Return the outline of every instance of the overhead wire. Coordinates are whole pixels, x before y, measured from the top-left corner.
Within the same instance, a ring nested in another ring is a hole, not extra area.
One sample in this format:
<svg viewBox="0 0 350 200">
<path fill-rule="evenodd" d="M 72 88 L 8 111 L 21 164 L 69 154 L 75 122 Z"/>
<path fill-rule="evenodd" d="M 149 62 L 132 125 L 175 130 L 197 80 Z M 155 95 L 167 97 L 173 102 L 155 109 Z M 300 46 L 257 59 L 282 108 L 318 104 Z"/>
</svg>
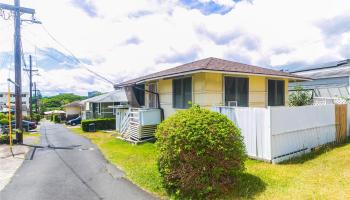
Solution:
<svg viewBox="0 0 350 200">
<path fill-rule="evenodd" d="M 50 39 L 60 46 L 64 50 L 69 53 L 70 57 L 68 56 L 67 58 L 71 60 L 76 64 L 79 64 L 88 71 L 104 81 L 109 83 L 110 84 L 114 85 L 114 82 L 111 81 L 105 77 L 98 73 L 94 71 L 87 67 L 85 63 L 75 56 L 73 52 L 71 51 L 59 41 L 49 32 L 45 26 L 41 24 L 44 31 L 49 37 Z M 44 55 L 60 63 L 63 61 L 55 57 L 50 54 L 46 54 Z M 34 46 L 36 51 L 38 50 L 37 46 L 32 43 L 34 42 L 32 42 L 26 38 L 23 38 L 26 40 Z M 30 30 L 26 30 L 32 35 L 36 38 L 36 34 L 32 33 Z M 37 65 L 37 61 L 36 59 L 36 63 Z M 44 43 L 48 44 L 47 42 Z M 51 45 L 46 45 L 49 46 Z M 42 41 L 42 38 L 41 39 Z M 40 52 L 40 49 L 39 50 Z M 37 57 L 36 58 L 37 60 Z"/>
<path fill-rule="evenodd" d="M 113 82 L 107 78 L 94 71 L 87 67 L 85 63 L 80 61 L 81 60 L 77 58 L 72 51 L 71 51 L 65 46 L 54 37 L 47 29 L 42 23 L 41 26 L 45 32 L 46 32 L 48 36 L 60 46 L 72 56 L 73 60 L 74 60 L 88 71 L 98 77 L 106 82 L 110 83 L 110 84 L 114 85 L 114 82 Z"/>
<path fill-rule="evenodd" d="M 28 71 L 27 70 L 28 70 L 26 62 L 24 55 L 23 47 L 22 40 L 20 41 L 21 51 L 21 56 L 23 64 L 25 68 L 24 67 L 25 70 L 24 70 L 27 74 L 29 78 L 30 76 L 30 75 Z"/>
</svg>

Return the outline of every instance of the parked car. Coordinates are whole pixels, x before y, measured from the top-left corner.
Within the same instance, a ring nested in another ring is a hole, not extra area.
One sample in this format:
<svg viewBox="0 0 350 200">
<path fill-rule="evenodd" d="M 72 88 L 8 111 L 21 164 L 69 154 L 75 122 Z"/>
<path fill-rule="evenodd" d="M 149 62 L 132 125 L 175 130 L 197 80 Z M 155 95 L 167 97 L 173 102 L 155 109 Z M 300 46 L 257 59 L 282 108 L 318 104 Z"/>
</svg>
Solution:
<svg viewBox="0 0 350 200">
<path fill-rule="evenodd" d="M 78 117 L 74 119 L 72 119 L 66 122 L 67 125 L 76 126 L 74 125 L 81 124 L 82 119 L 80 115 L 79 117 Z"/>
<path fill-rule="evenodd" d="M 37 128 L 37 126 L 35 122 L 28 121 L 26 120 L 22 120 L 23 129 L 28 132 L 29 130 L 33 130 Z M 11 123 L 13 128 L 17 127 L 16 126 L 16 122 L 14 119 Z"/>
</svg>

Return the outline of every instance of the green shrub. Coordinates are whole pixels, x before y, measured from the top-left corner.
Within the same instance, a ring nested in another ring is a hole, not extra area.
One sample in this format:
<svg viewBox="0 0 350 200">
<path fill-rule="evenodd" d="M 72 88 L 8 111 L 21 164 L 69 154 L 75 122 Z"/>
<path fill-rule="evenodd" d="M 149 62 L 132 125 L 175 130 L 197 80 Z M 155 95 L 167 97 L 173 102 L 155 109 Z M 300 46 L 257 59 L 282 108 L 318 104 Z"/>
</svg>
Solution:
<svg viewBox="0 0 350 200">
<path fill-rule="evenodd" d="M 50 121 L 52 121 L 53 123 L 54 119 L 54 115 L 51 115 L 50 117 Z"/>
<path fill-rule="evenodd" d="M 56 123 L 61 123 L 61 117 L 58 115 L 53 115 L 53 122 Z"/>
<path fill-rule="evenodd" d="M 0 122 L 1 125 L 9 125 L 9 120 L 5 118 L 3 119 L 1 119 Z"/>
<path fill-rule="evenodd" d="M 312 94 L 310 91 L 306 91 L 300 86 L 296 86 L 295 85 L 294 90 L 289 96 L 289 105 L 292 106 L 299 106 L 310 105 L 312 102 Z"/>
<path fill-rule="evenodd" d="M 37 122 L 39 122 L 41 120 L 42 116 L 39 114 L 34 113 L 33 115 L 33 119 Z"/>
<path fill-rule="evenodd" d="M 156 132 L 158 152 L 159 152 L 158 163 L 158 167 L 163 180 L 163 184 L 169 193 L 181 198 L 200 199 L 209 199 L 229 191 L 237 181 L 237 174 L 244 170 L 244 162 L 246 158 L 243 139 L 238 128 L 225 116 L 219 113 L 203 109 L 196 105 L 189 109 L 176 112 L 175 114 L 162 122 L 158 127 Z"/>
<path fill-rule="evenodd" d="M 30 121 L 31 121 L 31 120 L 30 116 L 23 116 L 23 120 Z"/>
<path fill-rule="evenodd" d="M 0 113 L 0 120 L 3 119 L 7 119 L 8 117 L 6 114 L 2 113 Z"/>
<path fill-rule="evenodd" d="M 82 130 L 86 132 L 89 131 L 89 124 L 95 123 L 95 129 L 98 130 L 106 130 L 115 129 L 116 127 L 115 128 L 116 123 L 115 118 L 100 118 L 102 119 L 85 120 L 83 120 L 81 124 L 82 126 Z"/>
<path fill-rule="evenodd" d="M 0 135 L 0 144 L 9 144 L 10 139 L 9 141 L 9 135 L 8 134 L 6 135 Z"/>
</svg>

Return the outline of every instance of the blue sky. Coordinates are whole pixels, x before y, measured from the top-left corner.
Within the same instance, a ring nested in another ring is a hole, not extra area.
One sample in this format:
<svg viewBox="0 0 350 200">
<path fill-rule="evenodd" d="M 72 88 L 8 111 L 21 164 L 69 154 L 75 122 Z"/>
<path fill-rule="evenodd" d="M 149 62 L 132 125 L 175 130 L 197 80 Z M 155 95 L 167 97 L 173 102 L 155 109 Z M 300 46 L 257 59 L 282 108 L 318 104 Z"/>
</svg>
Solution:
<svg viewBox="0 0 350 200">
<path fill-rule="evenodd" d="M 39 70 L 41 75 L 34 78 L 45 94 L 53 94 L 59 92 L 76 92 L 83 95 L 92 90 L 108 91 L 112 90 L 112 86 L 89 73 L 86 68 L 96 71 L 114 82 L 118 82 L 178 65 L 198 59 L 209 57 L 217 57 L 260 66 L 273 68 L 286 67 L 291 68 L 350 58 L 350 2 L 341 0 L 283 0 L 243 0 L 239 1 L 225 0 L 141 0 L 118 1 L 112 0 L 52 0 L 48 1 L 26 0 L 22 4 L 36 9 L 38 19 L 42 21 L 47 29 L 66 49 L 50 38 L 40 25 L 31 25 L 26 23 L 22 24 L 23 48 L 26 59 L 30 53 L 35 56 L 35 65 Z M 10 76 L 13 76 L 12 54 L 13 42 L 13 21 L 0 20 L 0 44 L 0 75 L 8 76 L 10 66 Z M 83 65 L 75 62 L 67 48 L 83 61 Z M 0 89 L 4 90 L 7 84 L 0 79 Z M 8 0 L 0 0 L 1 3 L 8 3 Z"/>
<path fill-rule="evenodd" d="M 232 6 L 222 5 L 219 4 L 213 1 L 201 2 L 202 1 L 192 0 L 180 0 L 181 3 L 186 7 L 190 9 L 196 9 L 200 10 L 203 14 L 208 15 L 215 13 L 224 15 L 225 14 L 232 10 L 233 8 Z M 235 2 L 234 0 L 233 2 Z"/>
</svg>

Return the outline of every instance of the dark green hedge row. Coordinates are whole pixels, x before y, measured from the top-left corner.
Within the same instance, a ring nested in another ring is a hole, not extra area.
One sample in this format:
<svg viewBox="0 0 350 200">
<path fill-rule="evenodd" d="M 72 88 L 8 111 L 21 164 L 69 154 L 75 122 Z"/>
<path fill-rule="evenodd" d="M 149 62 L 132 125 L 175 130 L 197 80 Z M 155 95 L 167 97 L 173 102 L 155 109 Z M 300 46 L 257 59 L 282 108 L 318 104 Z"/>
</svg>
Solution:
<svg viewBox="0 0 350 200">
<path fill-rule="evenodd" d="M 115 118 L 100 118 L 102 119 L 85 120 L 83 120 L 81 124 L 82 124 L 82 130 L 86 132 L 90 131 L 89 130 L 89 124 L 95 123 L 95 129 L 98 130 L 104 130 L 115 129 L 115 122 L 116 124 Z"/>
</svg>

